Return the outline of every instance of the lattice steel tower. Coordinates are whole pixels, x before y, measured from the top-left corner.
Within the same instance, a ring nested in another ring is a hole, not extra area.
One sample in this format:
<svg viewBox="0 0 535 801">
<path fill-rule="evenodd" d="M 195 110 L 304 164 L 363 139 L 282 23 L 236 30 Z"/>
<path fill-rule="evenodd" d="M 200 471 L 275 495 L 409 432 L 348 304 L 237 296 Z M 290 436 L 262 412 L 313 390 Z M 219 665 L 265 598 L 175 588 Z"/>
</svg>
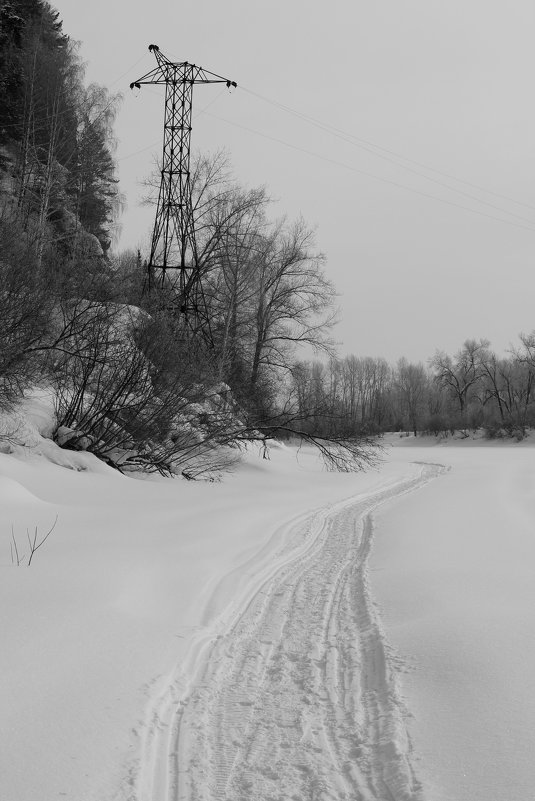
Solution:
<svg viewBox="0 0 535 801">
<path fill-rule="evenodd" d="M 193 89 L 195 84 L 223 83 L 229 87 L 237 87 L 236 83 L 188 62 L 175 63 L 161 53 L 157 45 L 151 44 L 148 49 L 154 53 L 157 63 L 154 69 L 129 85 L 131 89 L 146 84 L 165 84 L 165 104 L 163 153 L 160 185 L 148 267 L 149 287 L 157 271 L 161 271 L 161 280 L 163 284 L 167 270 L 179 270 L 178 290 L 180 297 L 180 309 L 194 326 L 202 323 L 206 312 L 201 284 L 195 234 L 190 173 L 190 155 Z"/>
</svg>

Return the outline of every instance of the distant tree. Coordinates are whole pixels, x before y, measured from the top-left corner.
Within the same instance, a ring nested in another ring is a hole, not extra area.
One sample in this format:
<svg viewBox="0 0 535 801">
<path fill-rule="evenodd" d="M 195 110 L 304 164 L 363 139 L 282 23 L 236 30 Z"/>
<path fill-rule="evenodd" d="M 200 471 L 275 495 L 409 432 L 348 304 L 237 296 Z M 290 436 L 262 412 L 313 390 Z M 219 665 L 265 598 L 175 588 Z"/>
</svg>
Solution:
<svg viewBox="0 0 535 801">
<path fill-rule="evenodd" d="M 362 358 L 352 355 L 345 357 L 341 364 L 342 375 L 341 386 L 343 407 L 344 411 L 359 428 L 367 427 L 372 430 L 380 430 L 385 422 L 386 410 L 386 396 L 390 381 L 391 370 L 385 360 L 368 357 Z"/>
<path fill-rule="evenodd" d="M 437 351 L 430 363 L 434 373 L 436 382 L 446 390 L 456 405 L 461 421 L 463 420 L 470 398 L 484 374 L 484 362 L 487 356 L 489 344 L 488 340 L 466 340 L 462 348 L 453 358 L 441 351 Z"/>
<path fill-rule="evenodd" d="M 514 390 L 508 390 L 514 399 L 514 405 L 519 422 L 523 426 L 535 424 L 535 332 L 520 335 L 521 347 L 513 351 L 511 364 L 509 372 L 512 376 L 512 381 L 507 380 L 507 386 L 514 382 Z"/>
<path fill-rule="evenodd" d="M 421 427 L 422 418 L 424 413 L 426 396 L 428 388 L 428 378 L 424 365 L 409 363 L 405 358 L 401 358 L 397 364 L 394 380 L 394 384 L 398 393 L 401 408 L 411 429 L 416 436 Z"/>
</svg>

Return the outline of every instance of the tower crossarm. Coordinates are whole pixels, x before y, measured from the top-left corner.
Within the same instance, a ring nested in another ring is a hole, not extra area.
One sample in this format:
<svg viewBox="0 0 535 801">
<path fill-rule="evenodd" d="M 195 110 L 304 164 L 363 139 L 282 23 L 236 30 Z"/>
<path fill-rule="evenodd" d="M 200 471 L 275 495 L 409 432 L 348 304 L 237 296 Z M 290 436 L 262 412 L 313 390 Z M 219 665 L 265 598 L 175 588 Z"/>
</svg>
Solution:
<svg viewBox="0 0 535 801">
<path fill-rule="evenodd" d="M 148 49 L 155 54 L 157 63 L 156 67 L 130 84 L 130 88 L 139 88 L 144 84 L 166 84 L 170 81 L 174 81 L 192 84 L 200 84 L 223 83 L 229 88 L 237 88 L 236 82 L 211 72 L 188 62 L 173 62 L 161 52 L 157 45 L 151 44 Z"/>
</svg>

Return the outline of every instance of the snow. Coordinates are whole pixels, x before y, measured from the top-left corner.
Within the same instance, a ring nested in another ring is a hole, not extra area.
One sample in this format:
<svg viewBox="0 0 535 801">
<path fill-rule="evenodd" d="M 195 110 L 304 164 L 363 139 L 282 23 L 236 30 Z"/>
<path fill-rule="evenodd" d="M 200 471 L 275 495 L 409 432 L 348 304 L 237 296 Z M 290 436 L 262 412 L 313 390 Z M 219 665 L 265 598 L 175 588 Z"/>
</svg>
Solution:
<svg viewBox="0 0 535 801">
<path fill-rule="evenodd" d="M 450 467 L 449 472 L 423 492 L 404 498 L 378 515 L 371 571 L 373 592 L 379 601 L 389 640 L 410 670 L 403 678 L 404 693 L 414 720 L 410 727 L 429 801 L 506 801 L 532 799 L 535 780 L 535 617 L 535 463 L 532 445 L 487 445 L 483 447 L 442 447 L 432 450 L 433 459 Z M 415 459 L 429 460 L 429 449 L 410 449 Z M 404 463 L 407 451 L 399 447 L 391 457 Z"/>
<path fill-rule="evenodd" d="M 90 801 L 167 801 L 190 798 L 389 799 L 419 801 L 524 801 L 532 797 L 535 773 L 530 757 L 535 751 L 535 625 L 531 614 L 535 593 L 535 466 L 531 444 L 488 446 L 447 442 L 436 447 L 422 447 L 419 440 L 393 438 L 380 468 L 356 475 L 327 473 L 311 450 L 277 446 L 266 461 L 260 451 L 248 452 L 241 467 L 219 483 L 124 477 L 87 454 L 62 451 L 40 435 L 48 430 L 45 402 L 28 407 L 10 453 L 0 452 L 0 597 L 2 644 L 0 651 L 0 797 L 9 801 L 45 801 L 62 798 Z M 13 565 L 9 554 L 12 529 L 22 552 L 27 530 L 46 533 L 57 516 L 58 524 L 29 567 Z"/>
</svg>

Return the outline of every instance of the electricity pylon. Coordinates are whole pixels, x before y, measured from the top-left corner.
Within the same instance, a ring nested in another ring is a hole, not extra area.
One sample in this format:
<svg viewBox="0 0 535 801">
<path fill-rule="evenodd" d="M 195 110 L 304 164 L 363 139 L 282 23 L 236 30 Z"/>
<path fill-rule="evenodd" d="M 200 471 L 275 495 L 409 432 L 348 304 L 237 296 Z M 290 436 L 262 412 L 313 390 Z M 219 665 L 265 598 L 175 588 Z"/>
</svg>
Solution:
<svg viewBox="0 0 535 801">
<path fill-rule="evenodd" d="M 200 269 L 196 244 L 190 172 L 190 155 L 193 89 L 195 84 L 223 83 L 229 87 L 237 87 L 236 83 L 188 62 L 175 63 L 161 53 L 157 45 L 151 44 L 148 49 L 154 53 L 157 63 L 155 68 L 129 85 L 131 89 L 146 84 L 165 84 L 165 104 L 163 150 L 160 186 L 148 265 L 148 278 L 149 288 L 158 270 L 163 284 L 168 270 L 179 270 L 178 290 L 180 310 L 193 330 L 200 328 L 206 332 L 210 330 L 200 278 Z"/>
</svg>

